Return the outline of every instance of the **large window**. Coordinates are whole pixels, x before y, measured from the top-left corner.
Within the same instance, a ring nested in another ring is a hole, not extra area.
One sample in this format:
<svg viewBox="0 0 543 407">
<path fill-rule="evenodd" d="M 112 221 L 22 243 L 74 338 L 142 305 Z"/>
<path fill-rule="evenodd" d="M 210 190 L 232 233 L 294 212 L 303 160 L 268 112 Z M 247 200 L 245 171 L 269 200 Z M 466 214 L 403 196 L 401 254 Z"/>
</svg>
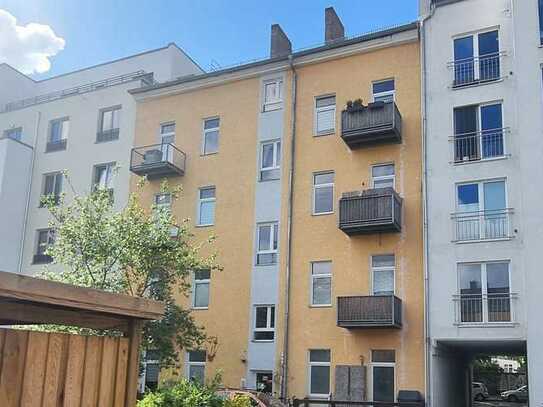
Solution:
<svg viewBox="0 0 543 407">
<path fill-rule="evenodd" d="M 253 336 L 254 341 L 273 341 L 275 336 L 275 306 L 271 305 L 260 305 L 255 307 L 254 327 Z"/>
<path fill-rule="evenodd" d="M 113 140 L 118 139 L 119 135 L 121 108 L 120 106 L 110 107 L 111 108 L 101 109 L 99 117 L 99 131 L 97 137 L 97 141 L 100 142 L 109 141 Z"/>
<path fill-rule="evenodd" d="M 33 264 L 37 264 L 50 263 L 53 259 L 48 255 L 46 253 L 47 249 L 53 245 L 55 241 L 55 235 L 53 229 L 43 229 L 37 231 L 37 238 L 35 254 L 33 258 Z"/>
<path fill-rule="evenodd" d="M 372 350 L 372 362 L 371 366 L 372 382 L 372 396 L 373 401 L 388 402 L 394 402 L 395 398 L 395 350 Z"/>
<path fill-rule="evenodd" d="M 103 189 L 110 190 L 112 194 L 114 183 L 114 170 L 116 163 L 107 163 L 105 164 L 101 164 L 94 166 L 93 185 L 94 190 Z"/>
<path fill-rule="evenodd" d="M 14 140 L 21 141 L 22 137 L 22 131 L 23 131 L 22 127 L 19 127 L 15 128 L 11 128 L 4 131 L 4 136 L 5 138 L 9 138 Z"/>
<path fill-rule="evenodd" d="M 454 39 L 454 86 L 464 86 L 487 81 L 495 80 L 500 78 L 500 62 L 499 39 L 499 32 L 496 30 L 462 37 Z"/>
<path fill-rule="evenodd" d="M 46 148 L 46 152 L 63 150 L 66 149 L 66 145 L 68 137 L 70 124 L 69 118 L 65 117 L 66 118 L 55 119 L 50 122 L 48 140 Z"/>
<path fill-rule="evenodd" d="M 334 172 L 327 172 L 323 173 L 319 173 L 313 174 L 313 214 L 317 215 L 333 213 L 334 207 Z"/>
<path fill-rule="evenodd" d="M 394 295 L 395 279 L 395 259 L 394 255 L 377 255 L 371 257 L 372 269 L 372 283 L 373 295 Z"/>
<path fill-rule="evenodd" d="M 202 154 L 205 155 L 216 153 L 218 152 L 219 136 L 219 132 L 220 120 L 221 119 L 217 118 L 204 119 L 203 139 L 202 144 Z"/>
<path fill-rule="evenodd" d="M 395 184 L 395 169 L 394 164 L 381 164 L 372 166 L 371 170 L 372 174 L 372 188 L 394 188 Z"/>
<path fill-rule="evenodd" d="M 336 96 L 323 96 L 315 98 L 315 135 L 324 135 L 334 133 L 335 129 L 336 119 Z"/>
<path fill-rule="evenodd" d="M 459 314 L 458 323 L 484 323 L 511 322 L 511 298 L 510 285 L 509 262 L 488 262 L 484 263 L 464 263 L 458 265 L 459 281 Z"/>
<path fill-rule="evenodd" d="M 328 397 L 330 393 L 330 387 L 331 357 L 330 350 L 318 349 L 320 350 L 309 350 L 309 392 L 311 396 L 319 398 Z"/>
<path fill-rule="evenodd" d="M 331 296 L 332 282 L 332 261 L 320 261 L 311 263 L 311 305 L 316 306 L 331 306 L 332 302 Z"/>
<path fill-rule="evenodd" d="M 205 380 L 206 350 L 196 350 L 187 352 L 186 357 L 186 376 L 188 380 L 189 380 L 204 384 Z"/>
<path fill-rule="evenodd" d="M 154 200 L 155 210 L 160 211 L 164 211 L 169 212 L 171 211 L 172 197 L 170 193 L 159 193 L 154 196 Z"/>
<path fill-rule="evenodd" d="M 504 132 L 502 114 L 502 103 L 490 103 L 488 104 L 459 107 L 454 109 L 454 160 L 456 163 L 473 161 L 504 156 Z"/>
<path fill-rule="evenodd" d="M 205 187 L 199 189 L 198 214 L 198 226 L 209 226 L 214 224 L 215 212 L 216 199 L 215 192 L 216 192 L 215 187 Z"/>
<path fill-rule="evenodd" d="M 171 145 L 175 142 L 175 137 L 176 125 L 173 121 L 168 123 L 164 123 L 160 125 L 159 141 L 161 145 L 162 156 L 162 160 L 168 162 L 173 163 L 173 155 L 174 151 Z"/>
<path fill-rule="evenodd" d="M 395 97 L 395 82 L 393 78 L 388 80 L 379 81 L 373 83 L 372 88 L 373 98 L 374 102 L 390 102 L 394 101 Z"/>
<path fill-rule="evenodd" d="M 269 265 L 277 263 L 278 237 L 278 222 L 271 223 L 259 224 L 257 227 L 257 240 L 258 244 L 257 251 L 257 257 L 256 261 L 257 265 Z"/>
<path fill-rule="evenodd" d="M 142 393 L 146 391 L 152 391 L 157 389 L 159 381 L 160 368 L 158 351 L 154 350 L 148 350 L 144 352 L 143 363 L 143 368 L 142 373 L 140 377 L 140 387 L 139 391 Z"/>
<path fill-rule="evenodd" d="M 539 25 L 540 39 L 540 43 L 543 44 L 543 0 L 538 0 L 539 18 Z"/>
<path fill-rule="evenodd" d="M 262 181 L 280 179 L 281 149 L 281 143 L 278 139 L 277 141 L 266 142 L 261 145 L 260 170 L 260 180 Z"/>
<path fill-rule="evenodd" d="M 193 290 L 192 288 L 193 295 L 192 302 L 193 308 L 200 309 L 207 309 L 209 305 L 210 279 L 210 272 L 211 271 L 207 270 L 194 271 L 193 284 Z"/>
<path fill-rule="evenodd" d="M 275 110 L 282 108 L 283 95 L 282 94 L 283 81 L 280 79 L 272 79 L 263 82 L 263 112 Z"/>
<path fill-rule="evenodd" d="M 42 200 L 44 198 L 52 197 L 55 204 L 59 203 L 63 185 L 63 172 L 54 172 L 56 173 L 45 174 L 44 177 L 42 196 Z M 40 206 L 43 206 L 43 202 L 40 202 Z"/>
</svg>

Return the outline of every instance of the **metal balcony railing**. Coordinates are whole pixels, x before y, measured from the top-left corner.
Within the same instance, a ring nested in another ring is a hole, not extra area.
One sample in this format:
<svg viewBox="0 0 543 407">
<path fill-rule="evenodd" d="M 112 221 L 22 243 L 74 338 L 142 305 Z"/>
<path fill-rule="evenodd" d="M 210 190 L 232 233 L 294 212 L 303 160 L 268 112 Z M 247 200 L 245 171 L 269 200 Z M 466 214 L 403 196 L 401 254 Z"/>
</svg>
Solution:
<svg viewBox="0 0 543 407">
<path fill-rule="evenodd" d="M 131 152 L 130 170 L 136 174 L 150 178 L 173 176 L 184 176 L 186 159 L 186 154 L 171 143 L 163 143 L 133 148 Z"/>
<path fill-rule="evenodd" d="M 60 140 L 52 141 L 48 141 L 46 145 L 46 152 L 50 152 L 66 150 L 67 144 L 67 139 L 62 139 Z"/>
<path fill-rule="evenodd" d="M 453 81 L 452 86 L 455 88 L 480 84 L 498 80 L 503 78 L 502 73 L 502 60 L 505 55 L 504 51 L 480 56 L 453 61 L 448 63 L 449 68 L 453 71 Z"/>
<path fill-rule="evenodd" d="M 518 298 L 518 294 L 508 293 L 494 293 L 490 294 L 459 294 L 452 297 L 455 305 L 455 324 L 459 325 L 505 323 L 511 323 L 516 322 L 514 311 L 514 301 Z"/>
<path fill-rule="evenodd" d="M 508 239 L 512 237 L 510 229 L 510 217 L 513 212 L 510 208 L 470 212 L 460 212 L 452 214 L 452 218 L 454 223 L 454 241 L 458 242 L 503 239 Z"/>
<path fill-rule="evenodd" d="M 509 128 L 500 128 L 498 129 L 486 130 L 482 131 L 459 134 L 454 135 L 450 140 L 453 146 L 453 159 L 454 163 L 461 163 L 477 161 L 494 158 L 506 157 L 505 137 L 510 133 Z"/>
<path fill-rule="evenodd" d="M 359 296 L 337 297 L 337 325 L 346 328 L 400 328 L 402 325 L 402 302 L 398 297 L 391 295 L 386 296 Z"/>
</svg>

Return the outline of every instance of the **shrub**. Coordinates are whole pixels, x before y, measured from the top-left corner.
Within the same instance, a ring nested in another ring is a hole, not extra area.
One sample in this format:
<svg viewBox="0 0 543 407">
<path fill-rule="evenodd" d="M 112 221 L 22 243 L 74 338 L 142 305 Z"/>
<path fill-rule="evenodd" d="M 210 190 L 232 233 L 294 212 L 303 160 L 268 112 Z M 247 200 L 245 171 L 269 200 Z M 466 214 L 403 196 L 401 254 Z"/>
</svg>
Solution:
<svg viewBox="0 0 543 407">
<path fill-rule="evenodd" d="M 161 388 L 154 392 L 148 393 L 137 404 L 138 407 L 224 407 L 225 401 L 215 393 L 216 387 L 201 385 L 195 382 L 186 380 L 182 380 L 174 385 Z M 245 404 L 234 404 L 227 407 L 245 407 Z"/>
</svg>

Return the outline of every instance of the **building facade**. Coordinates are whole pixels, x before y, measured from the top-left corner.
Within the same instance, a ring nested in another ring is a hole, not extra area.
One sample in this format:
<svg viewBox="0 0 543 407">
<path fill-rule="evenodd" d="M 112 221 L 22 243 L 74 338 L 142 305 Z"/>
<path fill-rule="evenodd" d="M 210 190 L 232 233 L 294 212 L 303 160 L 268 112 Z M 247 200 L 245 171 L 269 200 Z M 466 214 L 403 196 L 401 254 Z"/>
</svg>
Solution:
<svg viewBox="0 0 543 407">
<path fill-rule="evenodd" d="M 128 199 L 129 167 L 128 147 L 133 145 L 135 113 L 135 103 L 127 90 L 158 80 L 162 81 L 202 71 L 175 43 L 166 47 L 36 82 L 5 64 L 0 65 L 0 82 L 3 86 L 0 102 L 0 142 L 7 148 L 21 150 L 25 161 L 16 160 L 15 152 L 8 154 L 10 160 L 1 162 L 3 167 L 2 183 L 13 185 L 17 192 L 5 187 L 0 190 L 0 199 L 10 210 L 1 214 L 8 217 L 0 230 L 0 270 L 36 274 L 52 259 L 44 253 L 55 237 L 48 228 L 49 216 L 47 209 L 40 206 L 41 196 L 48 195 L 59 196 L 64 193 L 69 200 L 74 192 L 85 195 L 95 186 L 110 188 L 117 208 L 122 207 Z"/>
<path fill-rule="evenodd" d="M 542 153 L 541 86 L 542 55 L 538 0 L 489 0 L 441 1 L 421 1 L 424 113 L 426 250 L 428 363 L 427 367 L 428 387 L 427 396 L 431 406 L 446 407 L 470 405 L 472 376 L 469 367 L 475 354 L 503 355 L 527 355 L 530 405 L 543 406 L 543 354 L 540 344 L 542 326 L 537 304 L 541 281 L 538 264 L 539 238 L 543 220 L 539 213 L 541 193 L 534 183 L 543 175 L 540 159 Z"/>
<path fill-rule="evenodd" d="M 416 23 L 349 39 L 333 9 L 326 9 L 325 46 L 294 53 L 288 38 L 278 25 L 272 26 L 270 59 L 238 67 L 131 90 L 137 102 L 136 145 L 132 152 L 131 170 L 137 175 L 146 175 L 150 180 L 140 199 L 148 205 L 166 200 L 177 219 L 189 218 L 199 242 L 215 234 L 215 243 L 204 250 L 216 252 L 223 272 L 194 272 L 191 299 L 179 298 L 211 336 L 218 337 L 218 345 L 184 353 L 184 376 L 209 379 L 220 368 L 225 386 L 272 390 L 276 395 L 361 400 L 395 400 L 398 390 L 424 390 L 424 382 L 420 90 L 419 37 Z M 161 194 L 161 179 L 167 175 L 170 185 L 183 185 L 182 197 L 173 203 Z"/>
</svg>

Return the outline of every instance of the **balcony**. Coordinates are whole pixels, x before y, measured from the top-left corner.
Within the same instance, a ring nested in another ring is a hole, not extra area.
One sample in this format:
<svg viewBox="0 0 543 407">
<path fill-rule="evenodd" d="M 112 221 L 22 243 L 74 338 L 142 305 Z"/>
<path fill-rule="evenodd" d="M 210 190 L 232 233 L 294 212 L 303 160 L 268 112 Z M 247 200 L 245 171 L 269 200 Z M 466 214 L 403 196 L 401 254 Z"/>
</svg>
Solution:
<svg viewBox="0 0 543 407">
<path fill-rule="evenodd" d="M 52 152 L 66 150 L 67 143 L 67 139 L 60 139 L 62 140 L 52 141 L 48 141 L 46 145 L 46 152 Z"/>
<path fill-rule="evenodd" d="M 450 140 L 453 145 L 453 162 L 456 164 L 506 157 L 505 138 L 510 132 L 509 128 L 493 129 L 454 135 Z"/>
<path fill-rule="evenodd" d="M 481 56 L 457 60 L 448 63 L 448 67 L 452 70 L 453 75 L 452 88 L 459 88 L 483 84 L 503 79 L 501 63 L 505 54 L 501 52 Z"/>
<path fill-rule="evenodd" d="M 183 176 L 185 171 L 186 154 L 170 143 L 158 144 L 133 148 L 131 154 L 130 170 L 134 173 L 141 176 L 146 176 L 150 179 L 157 178 L 175 176 Z"/>
<path fill-rule="evenodd" d="M 402 302 L 398 297 L 391 295 L 386 296 L 360 296 L 338 297 L 337 326 L 344 328 L 401 328 L 402 324 Z"/>
<path fill-rule="evenodd" d="M 360 192 L 356 191 L 354 192 L 344 193 L 340 201 L 340 213 L 339 228 L 348 235 L 354 235 L 384 232 L 401 232 L 401 224 L 402 200 L 393 188 L 381 188 L 379 189 L 372 189 Z"/>
<path fill-rule="evenodd" d="M 342 111 L 342 131 L 341 136 L 347 145 L 352 149 L 384 143 L 401 143 L 401 125 L 402 121 L 400 113 L 395 102 L 375 102 L 365 106 L 358 104 L 349 104 L 346 110 Z"/>
<path fill-rule="evenodd" d="M 51 256 L 46 254 L 35 254 L 33 257 L 32 265 L 33 264 L 47 264 L 52 262 L 53 260 Z"/>
<path fill-rule="evenodd" d="M 118 128 L 116 129 L 112 129 L 105 131 L 101 131 L 97 133 L 97 135 L 96 142 L 99 143 L 112 141 L 120 139 L 119 138 L 119 130 Z"/>
<path fill-rule="evenodd" d="M 453 300 L 455 307 L 455 325 L 462 325 L 510 324 L 516 322 L 513 303 L 518 298 L 517 294 L 509 293 L 502 293 L 482 294 L 461 294 L 453 296 Z"/>
<path fill-rule="evenodd" d="M 452 214 L 452 218 L 454 223 L 454 236 L 453 241 L 458 242 L 466 242 L 490 240 L 499 240 L 512 238 L 510 227 L 510 217 L 513 212 L 510 208 L 481 211 L 469 212 L 461 212 Z"/>
</svg>

